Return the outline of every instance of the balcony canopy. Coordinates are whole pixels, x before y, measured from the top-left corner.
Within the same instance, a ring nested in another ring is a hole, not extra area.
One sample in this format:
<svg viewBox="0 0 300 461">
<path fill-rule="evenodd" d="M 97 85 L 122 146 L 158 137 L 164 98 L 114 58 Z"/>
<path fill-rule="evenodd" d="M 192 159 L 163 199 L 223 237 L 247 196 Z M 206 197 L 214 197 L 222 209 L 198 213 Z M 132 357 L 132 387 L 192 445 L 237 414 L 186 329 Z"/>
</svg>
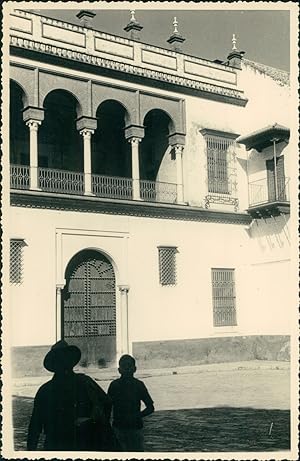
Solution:
<svg viewBox="0 0 300 461">
<path fill-rule="evenodd" d="M 277 142 L 281 141 L 288 140 L 290 135 L 290 129 L 276 123 L 274 125 L 270 125 L 260 130 L 251 133 L 247 135 L 238 137 L 236 141 L 241 144 L 244 144 L 247 150 L 254 148 L 258 151 L 261 151 L 272 144 L 274 140 Z"/>
</svg>

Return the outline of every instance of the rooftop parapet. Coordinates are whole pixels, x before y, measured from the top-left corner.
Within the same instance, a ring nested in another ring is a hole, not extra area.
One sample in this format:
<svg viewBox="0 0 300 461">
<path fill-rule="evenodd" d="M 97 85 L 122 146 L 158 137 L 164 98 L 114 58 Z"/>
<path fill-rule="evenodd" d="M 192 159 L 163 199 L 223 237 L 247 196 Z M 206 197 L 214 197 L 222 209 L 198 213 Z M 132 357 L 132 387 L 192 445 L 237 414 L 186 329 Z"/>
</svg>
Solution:
<svg viewBox="0 0 300 461">
<path fill-rule="evenodd" d="M 187 55 L 180 52 L 157 47 L 114 35 L 105 33 L 88 28 L 49 18 L 31 12 L 15 9 L 10 18 L 10 42 L 12 47 L 24 48 L 90 64 L 155 80 L 167 82 L 174 85 L 199 90 L 204 94 L 222 96 L 228 99 L 232 104 L 245 105 L 247 101 L 244 97 L 243 91 L 238 88 L 238 70 L 228 66 L 203 59 Z"/>
</svg>

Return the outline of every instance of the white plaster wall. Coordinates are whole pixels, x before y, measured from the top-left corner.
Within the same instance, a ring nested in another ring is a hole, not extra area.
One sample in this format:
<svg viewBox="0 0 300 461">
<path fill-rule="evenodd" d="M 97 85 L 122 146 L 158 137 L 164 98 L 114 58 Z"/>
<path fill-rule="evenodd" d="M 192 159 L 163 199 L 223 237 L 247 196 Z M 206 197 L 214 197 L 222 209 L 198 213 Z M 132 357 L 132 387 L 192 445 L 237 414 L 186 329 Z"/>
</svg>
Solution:
<svg viewBox="0 0 300 461">
<path fill-rule="evenodd" d="M 185 199 L 190 205 L 200 206 L 204 206 L 204 198 L 207 193 L 207 164 L 205 152 L 205 140 L 199 131 L 206 128 L 233 133 L 239 135 L 241 131 L 241 125 L 240 120 L 243 118 L 246 108 L 226 103 L 207 100 L 190 96 L 186 96 L 186 145 L 184 153 L 184 171 Z M 240 210 L 244 209 L 247 189 L 247 183 L 244 182 L 245 174 L 243 162 L 237 161 L 238 189 L 238 193 L 240 201 Z M 236 151 L 238 159 L 244 157 L 244 153 L 237 147 Z M 225 209 L 220 204 L 218 209 Z"/>
<path fill-rule="evenodd" d="M 197 338 L 227 334 L 287 334 L 289 327 L 289 308 L 283 316 L 279 315 L 283 300 L 281 286 L 288 290 L 289 278 L 280 284 L 281 265 L 273 277 L 269 273 L 264 277 L 264 266 L 257 271 L 254 265 L 270 259 L 258 260 L 259 246 L 254 254 L 249 234 L 243 225 L 167 220 L 70 212 L 27 209 L 11 207 L 11 237 L 23 237 L 29 245 L 24 250 L 24 281 L 21 286 L 11 288 L 12 345 L 35 345 L 50 344 L 55 341 L 56 324 L 55 313 L 55 286 L 60 282 L 57 267 L 57 254 L 62 254 L 62 268 L 77 251 L 87 248 L 98 248 L 110 256 L 115 263 L 117 283 L 129 284 L 129 331 L 130 341 Z M 211 267 L 236 268 L 237 328 L 213 328 L 212 312 Z M 178 247 L 177 262 L 178 284 L 173 287 L 163 287 L 159 285 L 158 245 L 173 245 Z M 57 248 L 56 229 L 68 229 L 69 237 L 65 232 L 62 239 L 63 251 Z M 120 244 L 123 235 L 126 236 L 126 244 Z M 267 316 L 270 320 L 262 321 L 262 316 Z"/>
<path fill-rule="evenodd" d="M 270 77 L 255 69 L 248 65 L 243 64 L 242 69 L 239 75 L 239 81 L 240 87 L 244 90 L 246 98 L 248 98 L 247 109 L 244 114 L 241 126 L 241 136 L 275 123 L 290 127 L 291 125 L 290 90 L 288 86 L 282 86 Z"/>
</svg>

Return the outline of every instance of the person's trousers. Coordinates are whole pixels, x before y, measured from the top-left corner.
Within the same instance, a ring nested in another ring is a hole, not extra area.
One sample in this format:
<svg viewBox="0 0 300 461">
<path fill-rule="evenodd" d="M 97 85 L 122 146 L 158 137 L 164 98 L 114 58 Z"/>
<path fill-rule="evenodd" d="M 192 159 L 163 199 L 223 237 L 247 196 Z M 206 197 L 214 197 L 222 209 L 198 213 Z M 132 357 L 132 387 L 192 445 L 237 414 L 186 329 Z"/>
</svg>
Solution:
<svg viewBox="0 0 300 461">
<path fill-rule="evenodd" d="M 143 429 L 121 429 L 114 427 L 114 432 L 122 450 L 126 452 L 140 452 L 144 451 L 144 438 Z"/>
</svg>

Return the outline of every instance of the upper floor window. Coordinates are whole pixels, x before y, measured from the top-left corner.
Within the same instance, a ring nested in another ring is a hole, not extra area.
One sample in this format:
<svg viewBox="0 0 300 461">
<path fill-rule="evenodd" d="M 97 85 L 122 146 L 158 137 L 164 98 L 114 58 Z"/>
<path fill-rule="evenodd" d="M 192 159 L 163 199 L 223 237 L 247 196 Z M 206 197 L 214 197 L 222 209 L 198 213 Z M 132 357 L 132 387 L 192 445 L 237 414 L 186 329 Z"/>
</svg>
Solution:
<svg viewBox="0 0 300 461">
<path fill-rule="evenodd" d="M 23 239 L 11 239 L 10 242 L 10 283 L 15 284 L 21 284 L 23 280 L 23 249 L 26 244 Z"/>
<path fill-rule="evenodd" d="M 206 207 L 208 207 L 211 202 L 218 203 L 226 203 L 233 204 L 237 210 L 238 205 L 238 201 L 236 197 L 237 183 L 236 157 L 235 148 L 235 141 L 237 134 L 221 132 L 214 130 L 205 129 L 200 131 L 205 138 L 206 146 L 207 172 L 207 188 Z"/>
<path fill-rule="evenodd" d="M 227 268 L 214 268 L 211 270 L 212 282 L 213 310 L 213 318 L 214 326 L 233 326 L 237 325 L 236 316 L 236 306 L 235 283 L 235 270 Z"/>
<path fill-rule="evenodd" d="M 160 284 L 164 286 L 171 285 L 176 285 L 176 259 L 177 247 L 162 246 L 158 247 L 159 263 L 159 276 Z"/>
</svg>

